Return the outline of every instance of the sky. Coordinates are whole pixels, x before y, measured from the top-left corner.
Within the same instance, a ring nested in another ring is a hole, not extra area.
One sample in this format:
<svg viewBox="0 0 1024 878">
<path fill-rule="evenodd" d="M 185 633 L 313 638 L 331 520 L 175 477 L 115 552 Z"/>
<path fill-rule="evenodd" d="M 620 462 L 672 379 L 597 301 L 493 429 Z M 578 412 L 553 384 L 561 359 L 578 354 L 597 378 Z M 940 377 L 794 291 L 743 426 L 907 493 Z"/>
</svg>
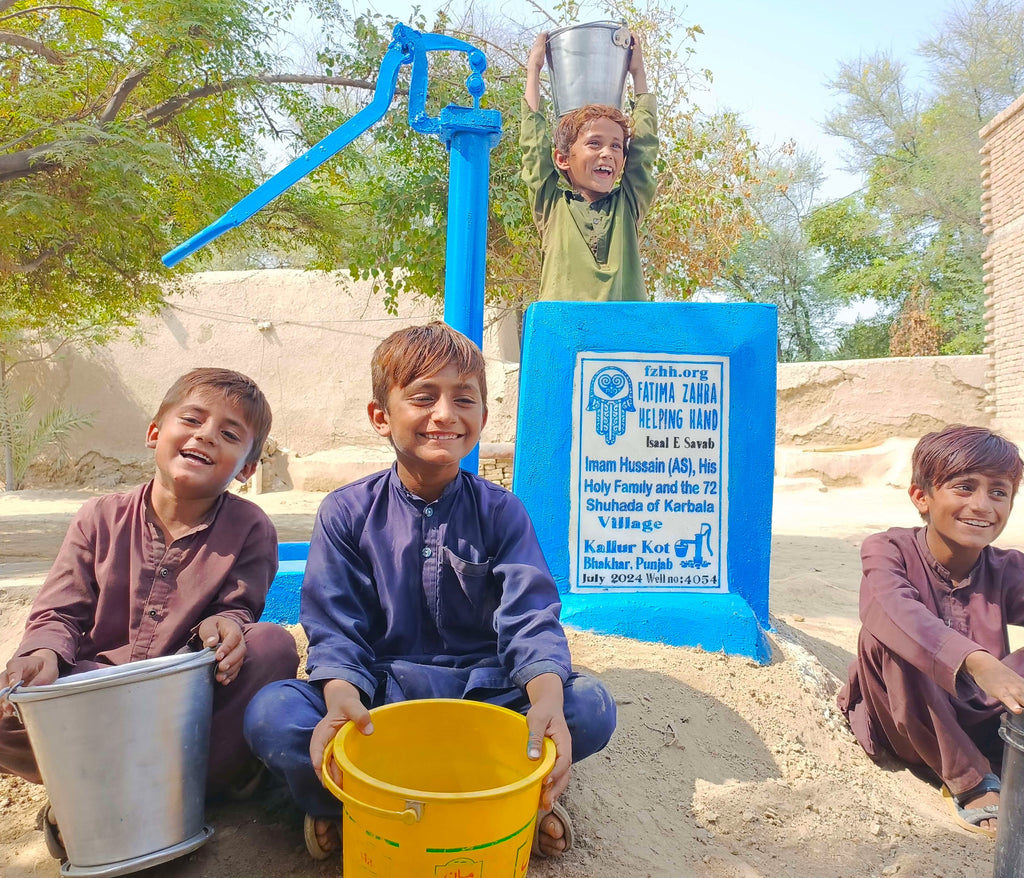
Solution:
<svg viewBox="0 0 1024 878">
<path fill-rule="evenodd" d="M 800 148 L 817 152 L 824 163 L 825 182 L 819 195 L 824 201 L 840 198 L 859 188 L 860 179 L 843 171 L 842 142 L 822 132 L 821 123 L 840 103 L 825 83 L 837 72 L 839 63 L 879 50 L 888 50 L 913 68 L 916 46 L 933 35 L 957 0 L 861 0 L 844 4 L 831 0 L 694 0 L 688 3 L 675 0 L 683 23 L 700 25 L 705 33 L 696 42 L 695 64 L 711 69 L 714 79 L 710 92 L 697 103 L 708 108 L 738 111 L 757 142 L 778 146 L 792 138 Z M 428 15 L 443 4 L 434 0 L 351 0 L 355 9 L 369 8 L 406 18 L 414 2 Z M 505 13 L 519 23 L 540 23 L 539 15 L 530 20 L 530 6 L 520 0 L 475 0 L 477 6 Z M 600 15 L 586 15 L 582 20 L 598 20 Z"/>
<path fill-rule="evenodd" d="M 839 70 L 839 64 L 883 49 L 916 69 L 922 69 L 914 53 L 919 44 L 934 35 L 955 3 L 944 0 L 858 0 L 852 3 L 837 3 L 827 0 L 731 0 L 696 0 L 686 7 L 686 19 L 700 24 L 705 33 L 696 44 L 698 62 L 713 71 L 712 103 L 739 112 L 757 141 L 778 145 L 792 138 L 800 148 L 816 151 L 824 162 L 827 181 L 821 194 L 828 200 L 843 197 L 861 186 L 859 178 L 843 172 L 842 141 L 824 133 L 820 127 L 827 115 L 842 105 L 826 83 Z"/>
</svg>

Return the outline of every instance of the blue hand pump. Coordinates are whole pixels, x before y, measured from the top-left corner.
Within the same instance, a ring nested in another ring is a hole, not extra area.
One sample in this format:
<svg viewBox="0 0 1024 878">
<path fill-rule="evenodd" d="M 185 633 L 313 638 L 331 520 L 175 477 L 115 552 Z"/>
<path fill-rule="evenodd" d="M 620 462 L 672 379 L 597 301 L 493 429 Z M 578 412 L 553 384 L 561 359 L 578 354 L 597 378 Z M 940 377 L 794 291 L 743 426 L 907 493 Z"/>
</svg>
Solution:
<svg viewBox="0 0 1024 878">
<path fill-rule="evenodd" d="M 408 116 L 410 126 L 420 133 L 437 135 L 450 151 L 444 311 L 444 321 L 482 346 L 490 152 L 502 136 L 501 112 L 479 107 L 486 87 L 483 77 L 487 60 L 481 51 L 463 40 L 440 34 L 422 33 L 400 23 L 394 27 L 392 41 L 383 59 L 372 102 L 229 209 L 222 217 L 162 257 L 169 268 L 226 232 L 237 227 L 380 120 L 393 101 L 400 67 L 411 63 Z M 474 104 L 471 108 L 448 104 L 435 118 L 425 112 L 429 73 L 427 53 L 431 51 L 464 51 L 471 71 L 465 83 Z M 475 472 L 479 463 L 476 449 L 463 462 L 463 468 Z"/>
</svg>

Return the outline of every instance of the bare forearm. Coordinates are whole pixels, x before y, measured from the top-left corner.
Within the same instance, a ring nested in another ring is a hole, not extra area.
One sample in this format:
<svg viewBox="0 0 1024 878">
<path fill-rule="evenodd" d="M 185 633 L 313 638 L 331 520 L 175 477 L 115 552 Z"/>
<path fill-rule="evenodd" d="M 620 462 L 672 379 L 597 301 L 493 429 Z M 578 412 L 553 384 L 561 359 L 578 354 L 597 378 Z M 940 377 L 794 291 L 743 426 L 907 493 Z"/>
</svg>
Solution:
<svg viewBox="0 0 1024 878">
<path fill-rule="evenodd" d="M 535 112 L 539 112 L 541 99 L 540 90 L 540 73 L 545 62 L 547 38 L 547 32 L 542 32 L 537 36 L 529 54 L 526 65 L 527 72 L 524 98 L 531 110 Z"/>
</svg>

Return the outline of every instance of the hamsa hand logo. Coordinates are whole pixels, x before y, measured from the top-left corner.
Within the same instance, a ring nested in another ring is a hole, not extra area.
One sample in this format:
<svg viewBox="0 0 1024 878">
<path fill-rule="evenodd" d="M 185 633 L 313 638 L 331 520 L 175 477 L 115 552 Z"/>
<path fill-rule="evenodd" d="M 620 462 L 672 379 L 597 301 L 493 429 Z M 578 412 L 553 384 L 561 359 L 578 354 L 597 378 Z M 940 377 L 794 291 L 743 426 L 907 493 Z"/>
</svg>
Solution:
<svg viewBox="0 0 1024 878">
<path fill-rule="evenodd" d="M 635 412 L 632 383 L 627 373 L 617 367 L 609 366 L 601 369 L 594 375 L 590 384 L 588 411 L 595 411 L 595 432 L 604 436 L 606 444 L 612 445 L 620 435 L 624 434 L 626 426 L 626 412 Z"/>
</svg>

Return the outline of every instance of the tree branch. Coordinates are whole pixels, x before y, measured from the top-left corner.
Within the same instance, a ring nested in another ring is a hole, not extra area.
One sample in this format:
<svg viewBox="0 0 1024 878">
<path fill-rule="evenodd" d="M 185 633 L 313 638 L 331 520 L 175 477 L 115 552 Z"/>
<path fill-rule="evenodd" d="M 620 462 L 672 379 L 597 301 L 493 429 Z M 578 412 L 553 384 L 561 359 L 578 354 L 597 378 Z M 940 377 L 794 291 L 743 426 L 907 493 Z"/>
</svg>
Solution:
<svg viewBox="0 0 1024 878">
<path fill-rule="evenodd" d="M 0 31 L 0 43 L 20 47 L 42 57 L 56 65 L 63 65 L 66 61 L 60 54 L 52 50 L 40 42 L 20 34 L 6 31 Z"/>
<path fill-rule="evenodd" d="M 51 171 L 60 167 L 60 163 L 52 160 L 45 160 L 41 158 L 53 149 L 54 143 L 30 148 L 0 156 L 0 183 L 9 181 L 37 173 Z"/>
<path fill-rule="evenodd" d="M 106 20 L 94 10 L 84 7 L 60 4 L 50 4 L 52 5 L 38 6 L 27 9 L 19 10 L 8 15 L 0 17 L 0 21 L 2 21 L 29 15 L 35 15 L 40 12 L 54 10 L 58 10 L 77 11 L 92 15 L 102 20 Z M 18 0 L 0 0 L 0 12 L 3 12 L 10 8 Z"/>
<path fill-rule="evenodd" d="M 58 248 L 51 248 L 41 251 L 31 263 L 16 263 L 6 258 L 0 253 L 0 274 L 27 274 L 38 269 L 48 261 L 63 255 L 76 245 L 78 240 L 65 242 Z"/>
<path fill-rule="evenodd" d="M 117 87 L 99 117 L 99 122 L 104 125 L 114 120 L 123 105 L 131 93 L 152 69 L 152 64 L 130 73 Z"/>
<path fill-rule="evenodd" d="M 191 104 L 202 99 L 231 91 L 256 82 L 267 84 L 313 84 L 374 90 L 375 84 L 366 80 L 305 74 L 264 74 L 256 77 L 241 77 L 191 90 L 133 115 L 132 119 L 156 128 L 166 124 Z M 53 153 L 59 141 L 53 141 L 0 156 L 0 183 L 40 173 L 50 172 L 63 166 L 59 160 L 47 159 L 47 155 Z M 124 102 L 130 92 L 147 71 L 143 70 L 132 74 L 121 83 L 107 104 L 100 119 L 100 127 L 111 121 Z M 92 145 L 100 141 L 97 136 L 82 135 L 75 142 Z"/>
<path fill-rule="evenodd" d="M 253 82 L 259 82 L 265 84 L 318 84 L 374 90 L 375 84 L 365 80 L 358 80 L 345 77 L 331 77 L 301 74 L 264 74 L 259 76 L 232 79 L 194 89 L 141 112 L 140 117 L 152 125 L 158 126 L 181 111 L 187 106 L 196 101 L 237 89 Z"/>
</svg>

